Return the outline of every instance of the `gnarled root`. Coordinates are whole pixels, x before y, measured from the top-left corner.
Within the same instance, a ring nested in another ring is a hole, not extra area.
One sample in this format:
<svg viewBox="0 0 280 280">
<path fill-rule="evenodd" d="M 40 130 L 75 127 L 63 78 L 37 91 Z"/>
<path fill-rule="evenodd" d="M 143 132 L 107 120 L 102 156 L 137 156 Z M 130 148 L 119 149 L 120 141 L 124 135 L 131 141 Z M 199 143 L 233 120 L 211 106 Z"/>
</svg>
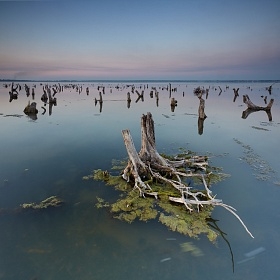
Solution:
<svg viewBox="0 0 280 280">
<path fill-rule="evenodd" d="M 198 212 L 204 205 L 221 206 L 236 216 L 248 233 L 253 237 L 245 225 L 240 218 L 234 211 L 236 211 L 234 208 L 225 204 L 219 199 L 217 199 L 213 196 L 208 184 L 206 182 L 211 173 L 206 173 L 207 164 L 207 158 L 200 156 L 194 156 L 188 159 L 181 158 L 173 160 L 166 159 L 158 153 L 156 149 L 154 127 L 154 122 L 151 113 L 147 113 L 147 115 L 143 115 L 141 119 L 141 149 L 138 154 L 136 150 L 129 130 L 123 130 L 122 133 L 125 145 L 128 153 L 129 159 L 127 166 L 123 171 L 122 177 L 128 181 L 132 180 L 134 183 L 134 188 L 138 189 L 140 196 L 151 195 L 158 199 L 158 193 L 153 191 L 147 182 L 149 180 L 154 180 L 162 182 L 171 186 L 176 189 L 176 193 L 178 193 L 178 197 L 169 196 L 169 200 L 176 203 L 181 203 L 185 205 L 186 209 L 192 212 L 195 206 Z M 195 177 L 199 177 L 204 187 L 204 191 L 195 191 L 187 184 L 183 182 L 183 178 L 193 178 Z M 199 173 L 192 172 L 192 169 L 200 169 Z M 180 170 L 176 169 L 180 166 Z"/>
</svg>

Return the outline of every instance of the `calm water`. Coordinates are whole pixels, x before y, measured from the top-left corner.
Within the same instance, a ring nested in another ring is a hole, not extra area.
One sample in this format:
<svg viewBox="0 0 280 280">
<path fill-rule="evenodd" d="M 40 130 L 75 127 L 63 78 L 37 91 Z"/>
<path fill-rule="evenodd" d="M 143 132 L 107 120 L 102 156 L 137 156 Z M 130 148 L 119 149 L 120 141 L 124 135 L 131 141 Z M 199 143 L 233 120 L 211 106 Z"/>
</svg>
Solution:
<svg viewBox="0 0 280 280">
<path fill-rule="evenodd" d="M 22 111 L 33 96 L 27 97 L 23 87 L 17 99 L 9 102 L 9 89 L 0 84 L 0 209 L 0 279 L 60 279 L 205 279 L 275 279 L 279 277 L 280 233 L 280 211 L 278 207 L 280 196 L 280 176 L 279 172 L 280 106 L 279 101 L 280 83 L 274 84 L 271 96 L 265 88 L 274 82 L 183 82 L 171 83 L 178 91 L 171 94 L 179 102 L 173 113 L 170 107 L 169 91 L 161 89 L 167 86 L 167 82 L 151 82 L 134 83 L 139 92 L 145 88 L 144 99 L 137 102 L 137 94 L 131 94 L 132 101 L 128 109 L 126 98 L 129 89 L 125 88 L 126 83 L 75 83 L 84 87 L 80 94 L 74 89 L 65 87 L 63 92 L 57 93 L 57 106 L 45 106 L 40 99 L 43 93 L 42 84 L 38 83 L 27 83 L 31 88 L 36 84 L 34 100 L 39 111 L 36 119 L 26 116 Z M 213 192 L 226 203 L 235 207 L 255 238 L 250 237 L 235 217 L 222 208 L 215 208 L 213 218 L 218 220 L 218 226 L 224 232 L 233 252 L 233 261 L 228 244 L 220 237 L 214 246 L 203 236 L 197 241 L 170 231 L 156 221 L 146 223 L 136 222 L 129 225 L 113 218 L 107 208 L 96 209 L 97 196 L 113 202 L 118 194 L 111 188 L 100 182 L 82 180 L 83 176 L 90 174 L 95 169 L 111 169 L 113 159 L 122 159 L 127 156 L 121 133 L 121 129 L 130 129 L 136 148 L 140 149 L 140 115 L 151 111 L 155 122 L 157 151 L 172 154 L 182 147 L 203 154 L 211 154 L 211 165 L 222 166 L 231 177 L 213 187 Z M 65 202 L 62 207 L 43 211 L 18 211 L 19 205 L 26 202 L 38 202 L 52 195 L 60 196 Z M 256 105 L 265 106 L 264 97 L 274 98 L 271 122 L 264 111 L 254 112 L 245 119 L 240 118 L 246 107 L 242 100 L 242 94 L 248 94 Z M 210 87 L 205 109 L 207 118 L 204 122 L 203 133 L 198 134 L 198 99 L 193 93 L 193 89 L 198 86 Z M 191 242 L 203 252 L 203 256 L 196 257 L 190 252 L 182 252 L 180 243 Z M 101 110 L 99 104 L 95 105 L 94 99 L 99 98 L 98 85 L 105 85 L 104 101 Z M 160 94 L 158 106 L 154 97 L 150 97 L 151 86 L 157 87 Z M 239 96 L 234 103 L 233 88 L 239 88 Z M 84 90 L 89 87 L 89 96 Z M 244 157 L 251 159 L 247 162 Z"/>
</svg>

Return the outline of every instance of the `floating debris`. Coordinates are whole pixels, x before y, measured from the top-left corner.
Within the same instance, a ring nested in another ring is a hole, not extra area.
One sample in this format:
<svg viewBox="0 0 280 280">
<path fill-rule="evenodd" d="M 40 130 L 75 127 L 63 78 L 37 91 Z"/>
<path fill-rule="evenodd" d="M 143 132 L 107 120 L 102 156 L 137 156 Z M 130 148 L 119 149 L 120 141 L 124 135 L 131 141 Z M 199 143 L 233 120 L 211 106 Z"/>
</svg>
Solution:
<svg viewBox="0 0 280 280">
<path fill-rule="evenodd" d="M 168 258 L 161 259 L 160 262 L 161 263 L 168 261 L 172 260 L 171 259 L 170 257 L 166 257 Z"/>
<path fill-rule="evenodd" d="M 257 154 L 254 151 L 251 146 L 245 144 L 239 140 L 235 138 L 233 140 L 238 144 L 242 146 L 243 150 L 244 156 L 240 158 L 239 159 L 247 163 L 256 173 L 252 174 L 259 180 L 264 181 L 270 180 L 272 177 L 276 172 L 272 169 L 268 163 Z"/>
<path fill-rule="evenodd" d="M 30 248 L 26 250 L 28 252 L 26 253 L 33 254 L 47 254 L 52 252 L 52 250 L 41 249 L 37 248 Z"/>
<path fill-rule="evenodd" d="M 265 251 L 265 248 L 264 247 L 260 247 L 256 249 L 244 254 L 244 255 L 246 258 L 242 260 L 237 262 L 237 264 L 241 264 L 252 260 L 255 259 L 255 256 Z"/>
<path fill-rule="evenodd" d="M 184 242 L 186 243 L 181 243 L 180 246 L 182 250 L 182 252 L 190 252 L 193 256 L 198 257 L 200 257 L 204 255 L 202 251 L 196 246 L 191 242 Z"/>
<path fill-rule="evenodd" d="M 249 261 L 255 259 L 255 257 L 250 257 L 252 258 L 247 258 L 237 262 L 237 264 L 241 264 Z"/>
<path fill-rule="evenodd" d="M 262 128 L 260 127 L 252 126 L 253 129 L 261 130 L 266 131 L 271 131 L 268 129 Z"/>
<path fill-rule="evenodd" d="M 256 249 L 245 254 L 244 255 L 248 258 L 254 257 L 259 254 L 265 251 L 265 248 L 264 247 L 260 247 Z"/>
<path fill-rule="evenodd" d="M 198 114 L 192 113 L 184 113 L 184 115 L 197 116 L 198 116 Z"/>
<path fill-rule="evenodd" d="M 275 124 L 277 123 L 272 122 L 260 122 L 260 125 L 263 126 L 277 127 L 277 124 L 280 124 L 279 123 Z"/>
<path fill-rule="evenodd" d="M 15 114 L 6 114 L 8 115 L 4 115 L 4 117 L 15 117 L 19 118 L 23 117 L 23 115 Z"/>
</svg>

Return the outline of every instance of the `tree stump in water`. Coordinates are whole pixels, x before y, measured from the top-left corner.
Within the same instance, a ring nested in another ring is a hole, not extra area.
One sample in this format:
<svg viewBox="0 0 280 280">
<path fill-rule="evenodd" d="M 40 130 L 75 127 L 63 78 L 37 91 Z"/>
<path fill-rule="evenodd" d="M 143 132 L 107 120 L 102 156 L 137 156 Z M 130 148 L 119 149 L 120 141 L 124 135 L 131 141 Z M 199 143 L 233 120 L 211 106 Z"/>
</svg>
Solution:
<svg viewBox="0 0 280 280">
<path fill-rule="evenodd" d="M 271 110 L 272 104 L 273 106 L 274 99 L 271 99 L 268 105 L 265 107 L 255 105 L 250 99 L 248 95 L 243 95 L 243 102 L 247 105 L 248 109 L 255 110 L 255 111 L 264 110 L 266 111 Z"/>
<path fill-rule="evenodd" d="M 122 130 L 122 134 L 129 158 L 126 168 L 123 171 L 122 177 L 127 181 L 132 181 L 135 189 L 139 189 L 139 195 L 144 198 L 148 195 L 154 196 L 156 199 L 161 198 L 159 192 L 153 191 L 148 182 L 159 181 L 174 188 L 175 192 L 169 197 L 170 202 L 184 204 L 187 210 L 191 212 L 196 208 L 198 212 L 205 205 L 210 205 L 214 206 L 218 205 L 223 207 L 237 217 L 249 234 L 253 237 L 240 218 L 234 211 L 235 209 L 223 203 L 222 200 L 214 198 L 207 182 L 211 175 L 211 172 L 207 172 L 207 158 L 203 156 L 192 156 L 188 158 L 180 158 L 171 161 L 158 153 L 156 146 L 154 124 L 151 112 L 146 115 L 142 115 L 141 122 L 141 150 L 137 154 L 129 129 Z M 204 186 L 204 190 L 193 190 L 188 184 L 184 182 L 184 178 L 193 178 L 198 176 Z M 193 172 L 194 169 L 202 171 L 200 172 Z M 173 195 L 176 193 L 176 197 Z"/>
<path fill-rule="evenodd" d="M 248 95 L 243 95 L 243 102 L 247 105 L 247 109 L 242 113 L 242 118 L 245 119 L 252 113 L 258 111 L 264 111 L 267 113 L 269 121 L 273 121 L 272 120 L 271 108 L 274 102 L 274 99 L 271 99 L 268 105 L 265 107 L 255 105 L 250 99 Z"/>
<path fill-rule="evenodd" d="M 25 108 L 24 111 L 25 114 L 30 115 L 34 114 L 34 115 L 38 113 L 38 110 L 36 108 L 36 102 L 32 102 L 31 105 L 29 101 L 28 104 Z"/>
</svg>

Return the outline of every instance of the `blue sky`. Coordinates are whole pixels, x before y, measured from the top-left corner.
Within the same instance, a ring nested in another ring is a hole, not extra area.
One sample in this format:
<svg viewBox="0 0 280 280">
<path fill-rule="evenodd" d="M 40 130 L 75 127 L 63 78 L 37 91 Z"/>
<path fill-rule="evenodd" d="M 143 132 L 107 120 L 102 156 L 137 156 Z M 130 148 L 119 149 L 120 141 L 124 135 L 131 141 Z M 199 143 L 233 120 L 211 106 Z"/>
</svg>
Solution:
<svg viewBox="0 0 280 280">
<path fill-rule="evenodd" d="M 0 79 L 109 79 L 280 79 L 280 0 L 274 0 L 168 0 L 135 0 L 61 1 L 0 1 Z"/>
</svg>

